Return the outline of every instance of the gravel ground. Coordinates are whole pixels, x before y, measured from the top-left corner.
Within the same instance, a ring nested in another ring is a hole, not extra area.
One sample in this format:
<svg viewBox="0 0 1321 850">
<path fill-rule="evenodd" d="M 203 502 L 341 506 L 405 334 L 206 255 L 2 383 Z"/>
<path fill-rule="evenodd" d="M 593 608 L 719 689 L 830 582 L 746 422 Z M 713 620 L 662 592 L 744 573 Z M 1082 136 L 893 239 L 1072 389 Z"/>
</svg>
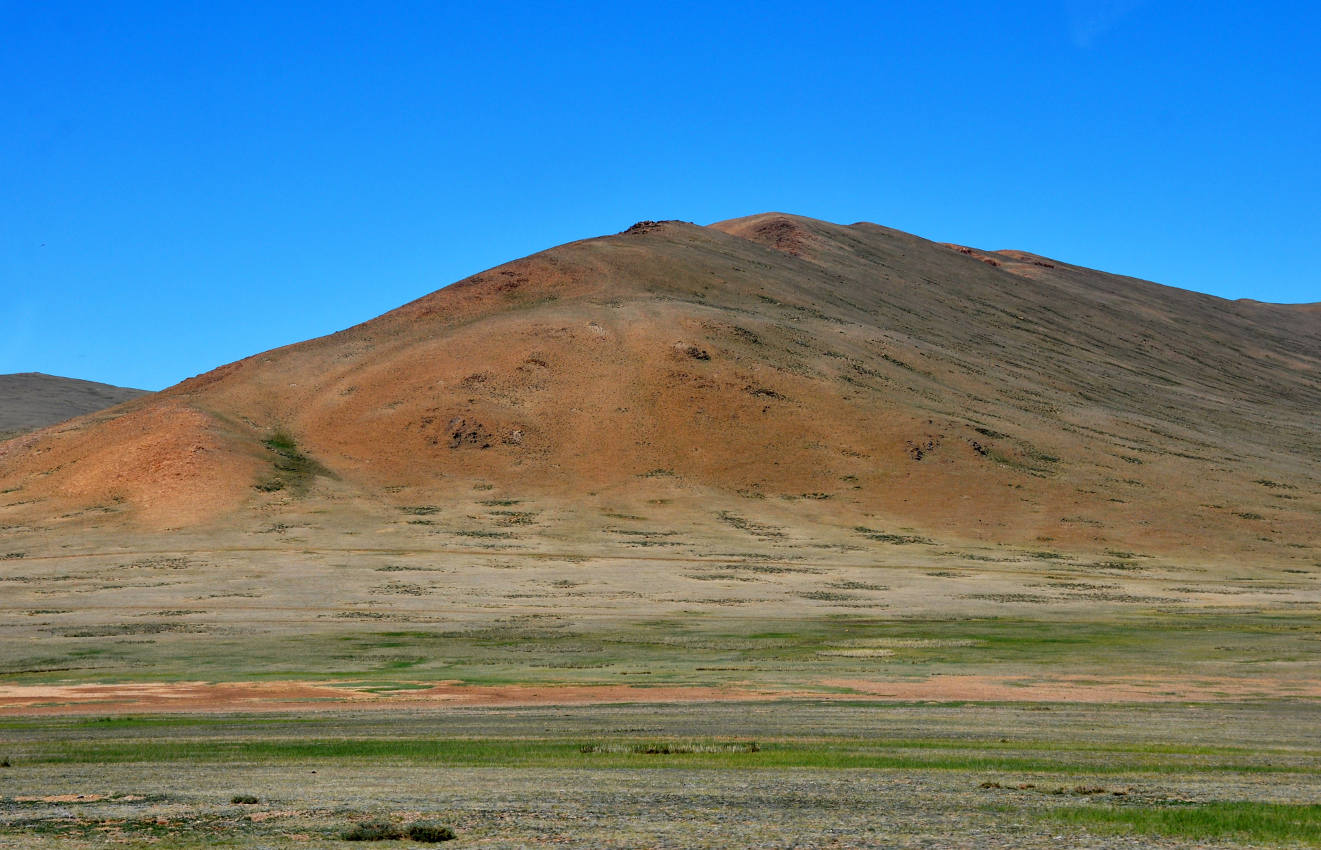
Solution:
<svg viewBox="0 0 1321 850">
<path fill-rule="evenodd" d="M 1307 703 L 1139 706 L 914 705 L 760 704 L 613 706 L 422 712 L 390 718 L 374 712 L 292 720 L 286 716 L 182 719 L 136 726 L 75 719 L 16 721 L 0 727 L 0 748 L 14 757 L 0 772 L 0 848 L 219 847 L 261 848 L 370 846 L 339 841 L 339 832 L 359 821 L 384 818 L 402 826 L 422 818 L 448 824 L 459 834 L 450 847 L 737 848 L 1204 848 L 1254 845 L 1087 832 L 1049 820 L 1050 810 L 1081 805 L 1145 806 L 1154 803 L 1217 801 L 1315 802 L 1321 799 L 1321 771 L 1314 770 L 1317 707 Z M 623 739 L 640 734 L 680 738 L 689 735 L 780 737 L 841 734 L 858 741 L 928 737 L 959 742 L 972 750 L 1014 740 L 1141 748 L 1158 743 L 1233 744 L 1256 752 L 1249 770 L 1203 770 L 1203 762 L 1154 773 L 1080 773 L 1077 753 L 1055 752 L 1060 772 L 992 772 L 957 769 L 887 769 L 624 767 L 464 767 L 398 758 L 261 761 L 68 763 L 40 759 L 41 748 L 107 741 L 181 739 L 226 742 L 237 736 L 259 740 L 279 735 L 374 738 L 422 734 L 468 739 L 479 736 Z M 257 804 L 232 804 L 234 795 L 254 795 Z"/>
<path fill-rule="evenodd" d="M 982 775 L 946 772 L 906 775 L 890 771 L 822 770 L 731 771 L 723 770 L 610 770 L 568 771 L 491 768 L 442 769 L 405 766 L 341 767 L 173 766 L 167 771 L 145 771 L 138 765 L 81 770 L 38 768 L 21 770 L 22 797 L 66 793 L 73 788 L 142 798 L 93 802 L 0 802 L 0 847 L 202 846 L 283 847 L 355 846 L 335 839 L 337 832 L 357 820 L 384 818 L 403 824 L 420 819 L 438 820 L 455 828 L 461 839 L 448 846 L 506 848 L 554 845 L 579 847 L 914 848 L 1071 848 L 1240 846 L 1137 837 L 1085 835 L 1041 820 L 1037 814 L 1054 806 L 1079 804 L 1085 798 L 1027 790 L 981 789 Z M 1145 795 L 1189 799 L 1260 795 L 1266 789 L 1251 780 L 1149 782 L 1140 777 L 1109 778 L 1108 785 Z M 233 793 L 252 793 L 262 802 L 245 806 L 228 803 Z M 1043 788 L 1057 788 L 1061 781 L 1034 777 Z M 1321 794 L 1321 779 L 1313 779 L 1304 792 Z"/>
</svg>

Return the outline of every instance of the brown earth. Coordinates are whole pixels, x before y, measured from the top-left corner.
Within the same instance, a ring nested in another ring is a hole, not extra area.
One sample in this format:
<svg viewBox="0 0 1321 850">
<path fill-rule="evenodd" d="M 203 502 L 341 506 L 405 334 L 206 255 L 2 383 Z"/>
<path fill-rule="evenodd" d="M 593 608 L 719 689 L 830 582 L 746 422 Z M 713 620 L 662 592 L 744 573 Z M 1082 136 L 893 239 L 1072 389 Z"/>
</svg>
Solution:
<svg viewBox="0 0 1321 850">
<path fill-rule="evenodd" d="M 680 222 L 645 222 L 620 234 L 571 243 L 476 275 L 344 332 L 253 356 L 115 408 L 0 444 L 0 525 L 10 534 L 72 535 L 95 524 L 104 538 L 184 527 L 224 533 L 295 512 L 333 511 L 341 528 L 371 530 L 384 512 L 471 495 L 474 488 L 528 495 L 560 509 L 554 521 L 584 537 L 600 534 L 602 505 L 629 511 L 663 503 L 672 514 L 735 511 L 746 529 L 787 510 L 803 528 L 905 528 L 946 541 L 992 542 L 1098 552 L 1111 548 L 1282 559 L 1316 547 L 1321 491 L 1321 329 L 1314 306 L 1227 301 L 1013 251 L 990 252 L 939 244 L 872 224 L 843 225 L 768 213 L 702 227 Z"/>
</svg>

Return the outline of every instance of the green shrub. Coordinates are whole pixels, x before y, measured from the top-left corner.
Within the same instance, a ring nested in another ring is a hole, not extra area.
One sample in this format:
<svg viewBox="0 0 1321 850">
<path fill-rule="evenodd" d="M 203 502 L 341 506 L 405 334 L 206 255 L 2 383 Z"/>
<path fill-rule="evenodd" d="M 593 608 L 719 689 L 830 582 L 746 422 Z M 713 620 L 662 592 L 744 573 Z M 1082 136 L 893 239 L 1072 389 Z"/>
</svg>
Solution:
<svg viewBox="0 0 1321 850">
<path fill-rule="evenodd" d="M 297 496 L 305 495 L 315 477 L 332 475 L 329 471 L 317 461 L 300 452 L 294 439 L 287 431 L 276 430 L 262 443 L 272 455 L 273 472 L 253 485 L 255 489 L 264 492 L 275 492 L 288 488 Z"/>
<path fill-rule="evenodd" d="M 260 801 L 256 796 L 244 794 L 233 795 L 230 802 L 233 804 L 256 804 Z"/>
<path fill-rule="evenodd" d="M 341 839 L 347 841 L 370 841 L 397 840 L 403 838 L 404 834 L 399 828 L 387 821 L 367 821 L 354 825 L 340 834 Z"/>
<path fill-rule="evenodd" d="M 436 843 L 456 839 L 456 834 L 452 828 L 435 822 L 427 821 L 416 821 L 407 828 L 407 837 L 414 841 L 426 843 Z"/>
</svg>

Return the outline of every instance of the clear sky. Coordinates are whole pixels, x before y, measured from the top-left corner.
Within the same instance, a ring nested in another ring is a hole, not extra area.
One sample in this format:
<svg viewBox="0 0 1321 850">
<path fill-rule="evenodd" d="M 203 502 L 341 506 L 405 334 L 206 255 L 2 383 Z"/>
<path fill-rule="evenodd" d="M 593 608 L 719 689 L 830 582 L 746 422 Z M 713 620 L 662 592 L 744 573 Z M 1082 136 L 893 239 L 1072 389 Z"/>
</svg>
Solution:
<svg viewBox="0 0 1321 850">
<path fill-rule="evenodd" d="M 484 268 L 570 240 L 619 231 L 639 219 L 715 220 L 777 209 L 845 223 L 866 219 L 936 239 L 994 249 L 1011 247 L 1225 297 L 1297 302 L 1321 300 L 1321 13 L 1316 4 L 1083 0 L 1016 3 L 757 2 L 459 3 L 42 2 L 0 1 L 0 372 L 41 371 L 155 390 L 245 355 L 347 327 Z"/>
</svg>

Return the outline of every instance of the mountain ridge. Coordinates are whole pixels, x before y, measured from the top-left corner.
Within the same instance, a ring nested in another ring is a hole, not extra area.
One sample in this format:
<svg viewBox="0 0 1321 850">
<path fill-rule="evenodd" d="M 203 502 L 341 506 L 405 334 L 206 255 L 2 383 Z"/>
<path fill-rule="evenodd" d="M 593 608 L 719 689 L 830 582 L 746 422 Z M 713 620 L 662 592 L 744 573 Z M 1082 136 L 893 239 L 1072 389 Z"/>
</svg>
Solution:
<svg viewBox="0 0 1321 850">
<path fill-rule="evenodd" d="M 1321 330 L 1300 311 L 1234 302 L 1060 263 L 1022 251 L 989 252 L 937 243 L 870 223 L 838 225 L 777 212 L 701 225 L 645 221 L 620 233 L 572 242 L 484 271 L 338 333 L 254 355 L 183 382 L 113 417 L 0 448 L 0 483 L 53 505 L 119 499 L 127 518 L 155 526 L 231 521 L 320 501 L 377 506 L 403 500 L 438 502 L 478 485 L 550 500 L 570 514 L 598 501 L 729 504 L 750 515 L 787 507 L 833 527 L 910 527 L 930 537 L 1106 549 L 1129 539 L 1169 551 L 1211 543 L 1231 550 L 1270 551 L 1311 538 L 1321 452 L 1312 412 L 1321 405 Z M 268 441 L 278 431 L 329 474 L 280 485 Z"/>
<path fill-rule="evenodd" d="M 12 436 L 58 423 L 71 418 L 104 409 L 144 394 L 148 391 L 38 372 L 24 372 L 0 375 L 0 437 Z"/>
</svg>

